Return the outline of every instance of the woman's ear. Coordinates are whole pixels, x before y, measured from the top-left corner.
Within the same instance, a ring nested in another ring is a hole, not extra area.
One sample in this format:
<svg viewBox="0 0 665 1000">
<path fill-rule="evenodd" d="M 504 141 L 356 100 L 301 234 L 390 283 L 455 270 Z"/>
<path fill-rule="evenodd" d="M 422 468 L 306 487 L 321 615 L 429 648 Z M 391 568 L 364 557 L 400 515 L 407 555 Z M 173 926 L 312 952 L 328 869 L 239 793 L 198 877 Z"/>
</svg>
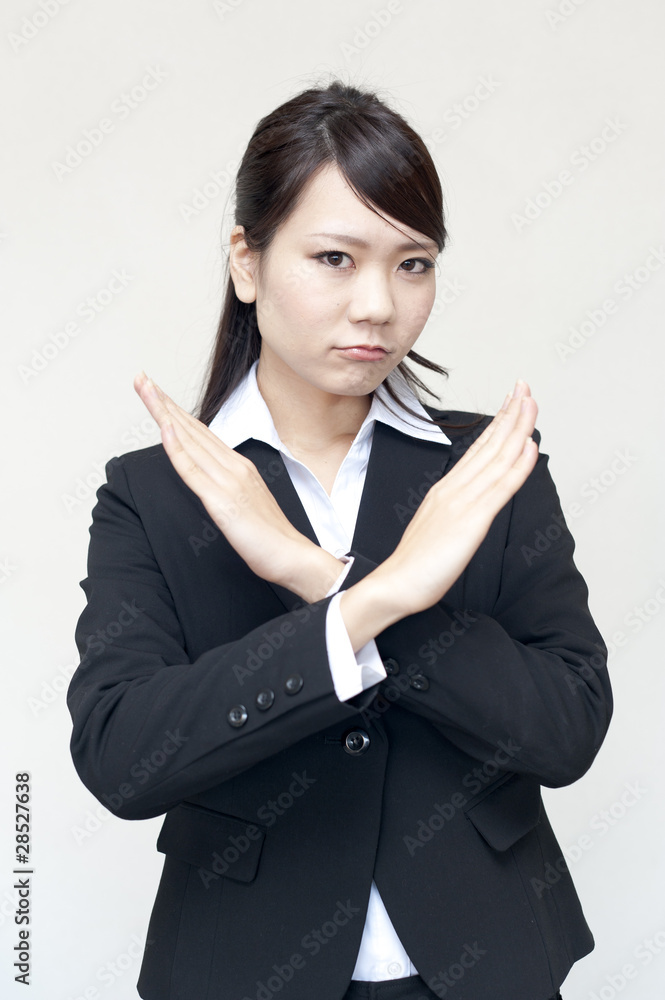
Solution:
<svg viewBox="0 0 665 1000">
<path fill-rule="evenodd" d="M 229 264 L 231 276 L 237 297 L 243 302 L 250 303 L 256 300 L 257 294 L 255 275 L 258 259 L 256 252 L 249 249 L 245 240 L 244 227 L 238 225 L 233 228 L 230 238 Z"/>
</svg>

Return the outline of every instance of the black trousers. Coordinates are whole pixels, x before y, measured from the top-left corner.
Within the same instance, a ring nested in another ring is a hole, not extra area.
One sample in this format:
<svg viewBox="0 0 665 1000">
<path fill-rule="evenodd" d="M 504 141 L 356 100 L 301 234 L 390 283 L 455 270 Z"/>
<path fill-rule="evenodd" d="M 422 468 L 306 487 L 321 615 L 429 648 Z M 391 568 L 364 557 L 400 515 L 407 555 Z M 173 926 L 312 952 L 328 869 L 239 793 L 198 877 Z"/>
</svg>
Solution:
<svg viewBox="0 0 665 1000">
<path fill-rule="evenodd" d="M 369 982 L 353 980 L 342 1000 L 438 1000 L 437 994 L 431 990 L 420 976 L 412 976 L 407 978 L 377 982 Z M 562 1000 L 561 993 L 557 992 L 550 1000 Z"/>
</svg>

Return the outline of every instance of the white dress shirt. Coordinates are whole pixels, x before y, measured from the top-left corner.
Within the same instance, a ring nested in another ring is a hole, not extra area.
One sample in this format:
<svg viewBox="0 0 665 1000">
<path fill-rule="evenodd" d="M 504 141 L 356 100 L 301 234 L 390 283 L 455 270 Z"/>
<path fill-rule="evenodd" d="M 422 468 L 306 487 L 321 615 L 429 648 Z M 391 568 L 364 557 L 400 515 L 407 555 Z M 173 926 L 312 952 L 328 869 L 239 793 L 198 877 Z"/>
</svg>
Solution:
<svg viewBox="0 0 665 1000">
<path fill-rule="evenodd" d="M 341 596 L 339 589 L 353 562 L 353 557 L 345 557 L 351 546 L 371 448 L 375 421 L 379 420 L 411 436 L 444 444 L 451 442 L 442 430 L 427 421 L 427 413 L 398 371 L 394 370 L 390 377 L 391 385 L 412 409 L 424 416 L 424 420 L 400 413 L 382 386 L 377 387 L 370 409 L 337 473 L 329 496 L 315 475 L 289 451 L 279 438 L 267 405 L 258 388 L 255 361 L 247 374 L 210 423 L 210 429 L 232 449 L 249 438 L 263 441 L 279 451 L 321 547 L 347 563 L 326 596 L 335 595 L 329 604 L 326 619 L 326 645 L 333 684 L 338 698 L 345 701 L 388 676 L 373 639 L 354 653 L 339 607 Z M 374 882 L 372 883 L 367 915 L 353 979 L 375 981 L 400 978 L 418 974 L 395 930 Z"/>
</svg>

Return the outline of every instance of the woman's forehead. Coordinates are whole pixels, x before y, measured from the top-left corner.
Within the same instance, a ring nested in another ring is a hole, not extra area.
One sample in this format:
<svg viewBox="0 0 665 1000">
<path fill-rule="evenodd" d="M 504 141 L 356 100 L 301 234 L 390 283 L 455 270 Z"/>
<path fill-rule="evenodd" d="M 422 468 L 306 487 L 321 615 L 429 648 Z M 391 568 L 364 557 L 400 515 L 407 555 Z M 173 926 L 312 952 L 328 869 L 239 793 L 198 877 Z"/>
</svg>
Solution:
<svg viewBox="0 0 665 1000">
<path fill-rule="evenodd" d="M 405 225 L 385 212 L 378 214 L 366 205 L 357 195 L 339 169 L 334 163 L 326 163 L 309 179 L 295 207 L 281 227 L 285 236 L 339 239 L 344 237 L 346 244 L 367 247 L 377 243 L 394 245 L 394 249 L 407 251 L 427 246 L 434 254 L 438 253 L 438 247 L 431 239 Z"/>
</svg>

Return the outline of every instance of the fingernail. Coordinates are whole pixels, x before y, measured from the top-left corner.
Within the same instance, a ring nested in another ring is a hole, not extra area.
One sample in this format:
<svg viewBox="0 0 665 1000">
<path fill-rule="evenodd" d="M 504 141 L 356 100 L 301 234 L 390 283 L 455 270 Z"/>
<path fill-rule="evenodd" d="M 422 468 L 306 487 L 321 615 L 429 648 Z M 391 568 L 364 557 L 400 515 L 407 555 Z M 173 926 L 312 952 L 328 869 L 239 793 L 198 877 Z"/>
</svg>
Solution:
<svg viewBox="0 0 665 1000">
<path fill-rule="evenodd" d="M 523 380 L 519 379 L 518 379 L 515 384 L 515 385 L 513 393 L 513 398 L 515 398 L 519 395 L 519 391 L 520 389 L 524 384 Z"/>
<path fill-rule="evenodd" d="M 501 407 L 501 410 L 506 410 L 508 407 L 511 398 L 511 394 L 507 394 Z"/>
</svg>

